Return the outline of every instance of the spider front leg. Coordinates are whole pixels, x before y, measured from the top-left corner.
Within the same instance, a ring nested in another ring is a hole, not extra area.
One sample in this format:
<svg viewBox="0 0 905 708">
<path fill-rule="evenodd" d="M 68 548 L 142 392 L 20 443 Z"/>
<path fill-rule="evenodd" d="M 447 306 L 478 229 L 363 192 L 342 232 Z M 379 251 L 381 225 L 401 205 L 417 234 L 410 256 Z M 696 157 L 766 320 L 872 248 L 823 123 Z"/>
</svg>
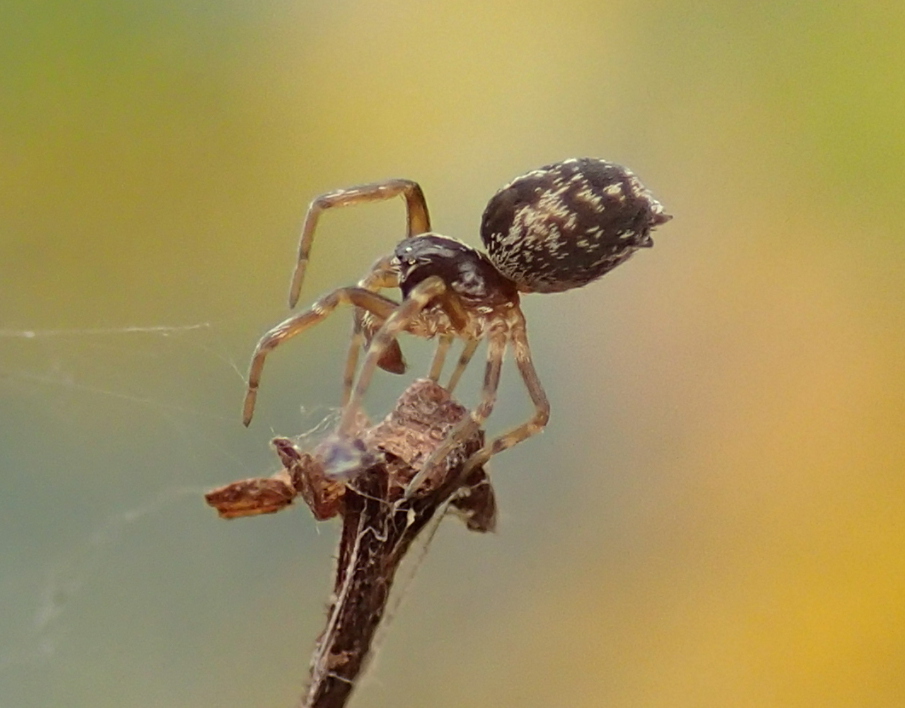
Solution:
<svg viewBox="0 0 905 708">
<path fill-rule="evenodd" d="M 363 348 L 367 349 L 374 336 L 383 324 L 384 320 L 377 320 L 372 313 L 356 307 L 353 318 L 353 326 L 344 371 L 342 405 L 345 406 L 350 401 L 360 350 Z M 394 340 L 384 351 L 376 364 L 380 368 L 393 374 L 403 374 L 407 366 L 398 341 Z"/>
<path fill-rule="evenodd" d="M 322 212 L 328 209 L 349 206 L 362 203 L 388 200 L 400 195 L 405 198 L 407 210 L 407 236 L 413 236 L 430 231 L 430 219 L 425 197 L 420 186 L 414 181 L 402 179 L 389 179 L 380 182 L 357 186 L 326 193 L 316 198 L 310 204 L 304 222 L 300 238 L 297 261 L 290 286 L 289 303 L 291 308 L 295 307 L 298 300 L 318 220 Z"/>
<path fill-rule="evenodd" d="M 349 403 L 360 348 L 363 344 L 368 349 L 385 322 L 373 313 L 356 308 L 351 339 L 348 351 L 344 377 L 343 406 Z M 445 288 L 431 286 L 417 292 L 432 293 L 428 299 L 435 297 L 455 328 L 465 327 L 467 320 L 467 313 L 458 298 Z M 398 276 L 389 258 L 385 257 L 375 263 L 368 276 L 359 282 L 359 286 L 374 291 L 384 288 L 399 287 Z M 382 344 L 376 366 L 391 373 L 402 374 L 406 369 L 406 363 L 397 339 L 393 338 Z M 429 374 L 430 380 L 438 381 L 447 352 L 453 340 L 452 335 L 441 335 Z M 427 300 L 420 308 L 427 305 Z"/>
<path fill-rule="evenodd" d="M 380 360 L 385 351 L 394 343 L 398 334 L 407 329 L 433 299 L 443 296 L 447 291 L 445 283 L 439 276 L 430 276 L 418 284 L 409 292 L 408 297 L 386 318 L 384 323 L 372 340 L 351 397 L 344 409 L 339 431 L 344 434 L 351 434 L 361 408 L 361 403 Z"/>
<path fill-rule="evenodd" d="M 248 426 L 252 418 L 261 375 L 267 354 L 283 342 L 297 335 L 326 318 L 342 303 L 348 303 L 373 313 L 379 318 L 386 319 L 397 310 L 397 303 L 377 293 L 358 287 L 344 287 L 336 290 L 320 298 L 307 310 L 284 321 L 265 334 L 257 344 L 250 367 L 246 394 L 243 409 L 243 423 Z"/>
<path fill-rule="evenodd" d="M 356 306 L 353 316 L 353 326 L 344 370 L 342 403 L 343 407 L 348 403 L 351 396 L 360 349 L 368 345 L 385 320 L 375 318 L 374 314 Z M 381 289 L 398 287 L 398 276 L 393 268 L 391 256 L 384 256 L 374 263 L 366 276 L 358 282 L 358 287 L 377 293 Z M 379 367 L 389 372 L 399 374 L 404 373 L 406 365 L 398 342 L 394 341 L 378 362 Z"/>
</svg>

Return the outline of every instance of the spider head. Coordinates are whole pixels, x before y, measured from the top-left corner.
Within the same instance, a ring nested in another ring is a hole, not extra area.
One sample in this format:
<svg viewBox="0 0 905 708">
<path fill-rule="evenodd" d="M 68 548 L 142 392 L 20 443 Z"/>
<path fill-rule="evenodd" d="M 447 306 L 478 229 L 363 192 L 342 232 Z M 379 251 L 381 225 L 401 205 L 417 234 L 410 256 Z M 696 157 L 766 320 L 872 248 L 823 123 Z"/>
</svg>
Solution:
<svg viewBox="0 0 905 708">
<path fill-rule="evenodd" d="M 517 289 L 509 279 L 503 276 L 485 254 L 455 239 L 437 234 L 429 233 L 407 238 L 399 243 L 394 252 L 393 265 L 398 271 L 400 286 L 404 297 L 408 297 L 412 288 L 430 276 L 439 276 L 445 283 L 466 305 L 494 307 L 517 299 Z"/>
<path fill-rule="evenodd" d="M 638 249 L 653 246 L 651 231 L 671 218 L 631 171 L 616 164 L 593 158 L 579 158 L 545 166 L 517 178 L 503 188 L 490 200 L 482 218 L 481 237 L 495 266 L 523 292 L 558 292 L 585 285 L 600 277 L 627 259 Z"/>
</svg>

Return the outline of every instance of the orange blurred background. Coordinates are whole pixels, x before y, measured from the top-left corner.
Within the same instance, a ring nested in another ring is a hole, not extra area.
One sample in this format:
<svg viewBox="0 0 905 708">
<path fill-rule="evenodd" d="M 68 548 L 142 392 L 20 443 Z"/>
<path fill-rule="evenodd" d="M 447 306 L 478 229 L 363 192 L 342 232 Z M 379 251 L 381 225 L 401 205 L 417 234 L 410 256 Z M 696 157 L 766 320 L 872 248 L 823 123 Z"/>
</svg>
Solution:
<svg viewBox="0 0 905 708">
<path fill-rule="evenodd" d="M 328 596 L 337 523 L 316 524 L 305 511 L 223 523 L 200 500 L 203 489 L 277 469 L 268 439 L 312 428 L 336 405 L 349 319 L 342 315 L 278 350 L 268 361 L 255 421 L 248 431 L 239 423 L 245 366 L 258 336 L 285 316 L 288 279 L 305 204 L 321 191 L 392 176 L 416 178 L 426 190 L 436 229 L 477 245 L 481 209 L 498 187 L 523 171 L 571 156 L 602 156 L 630 166 L 676 218 L 654 234 L 656 245 L 585 290 L 524 300 L 537 366 L 554 408 L 547 432 L 492 461 L 502 513 L 499 534 L 483 539 L 445 522 L 352 703 L 356 706 L 688 706 L 905 706 L 905 241 L 900 223 L 905 172 L 905 6 L 887 3 L 498 2 L 284 2 L 33 3 L 13 0 L 0 7 L 0 556 L 0 706 L 280 706 L 297 701 Z M 302 299 L 353 281 L 403 234 L 401 203 L 356 208 L 324 217 Z M 520 421 L 531 407 L 510 370 L 490 430 Z M 386 410 L 405 382 L 384 374 L 367 400 L 374 416 Z M 405 341 L 414 372 L 426 367 L 427 347 Z M 480 383 L 477 367 L 459 393 L 470 403 Z"/>
</svg>

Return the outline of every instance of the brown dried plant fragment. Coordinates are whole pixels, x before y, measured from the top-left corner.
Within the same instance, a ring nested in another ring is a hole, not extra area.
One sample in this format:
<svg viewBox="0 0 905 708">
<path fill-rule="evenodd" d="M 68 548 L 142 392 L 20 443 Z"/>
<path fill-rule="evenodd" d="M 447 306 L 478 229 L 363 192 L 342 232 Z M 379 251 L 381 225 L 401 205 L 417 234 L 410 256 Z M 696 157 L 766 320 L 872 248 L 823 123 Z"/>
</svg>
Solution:
<svg viewBox="0 0 905 708">
<path fill-rule="evenodd" d="M 341 708 L 345 706 L 368 659 L 373 638 L 384 614 L 397 569 L 414 541 L 436 514 L 452 508 L 472 531 L 485 532 L 495 529 L 496 505 L 493 489 L 482 467 L 469 471 L 463 479 L 464 464 L 484 443 L 484 431 L 478 430 L 454 447 L 416 490 L 405 492 L 423 465 L 447 437 L 451 429 L 468 415 L 466 409 L 451 399 L 448 391 L 429 379 L 419 379 L 408 387 L 384 421 L 372 427 L 364 420 L 354 441 L 330 436 L 309 453 L 298 449 L 289 438 L 277 438 L 272 442 L 285 469 L 270 478 L 244 480 L 213 491 L 205 497 L 223 518 L 233 518 L 274 512 L 291 505 L 295 496 L 301 496 L 318 520 L 340 515 L 342 528 L 334 586 L 326 626 L 317 643 L 311 663 L 311 680 L 301 708 Z M 349 446 L 348 459 L 361 459 L 362 467 L 337 479 L 334 460 L 344 444 Z"/>
</svg>

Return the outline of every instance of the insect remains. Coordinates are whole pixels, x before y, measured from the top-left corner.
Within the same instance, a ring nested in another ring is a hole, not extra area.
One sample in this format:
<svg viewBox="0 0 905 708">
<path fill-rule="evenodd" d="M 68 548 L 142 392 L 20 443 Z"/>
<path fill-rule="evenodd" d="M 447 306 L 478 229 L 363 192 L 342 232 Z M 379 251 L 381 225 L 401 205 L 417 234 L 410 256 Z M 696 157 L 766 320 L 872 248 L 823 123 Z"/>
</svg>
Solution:
<svg viewBox="0 0 905 708">
<path fill-rule="evenodd" d="M 275 347 L 321 321 L 342 304 L 354 305 L 354 324 L 344 372 L 343 409 L 338 434 L 353 437 L 365 393 L 377 367 L 400 374 L 406 366 L 396 338 L 402 332 L 438 341 L 428 378 L 438 383 L 452 341 L 462 339 L 465 345 L 445 388 L 451 393 L 482 340 L 487 342 L 487 357 L 479 404 L 451 430 L 410 483 L 407 495 L 420 486 L 453 448 L 475 435 L 494 408 L 505 350 L 510 348 L 535 410 L 527 421 L 487 443 L 468 460 L 463 475 L 487 462 L 492 457 L 544 429 L 551 409 L 532 361 L 520 293 L 555 293 L 583 286 L 596 280 L 633 255 L 639 249 L 652 246 L 651 231 L 671 218 L 629 169 L 596 158 L 575 158 L 541 167 L 513 180 L 493 195 L 484 212 L 480 230 L 486 253 L 446 236 L 431 232 L 428 208 L 421 187 L 411 180 L 395 179 L 330 192 L 315 199 L 308 208 L 300 240 L 297 263 L 290 288 L 290 307 L 297 303 L 319 217 L 325 210 L 403 196 L 407 207 L 407 235 L 390 254 L 378 259 L 356 286 L 339 287 L 318 299 L 310 308 L 285 320 L 261 337 L 253 354 L 244 406 L 244 424 L 251 422 L 265 358 Z M 398 303 L 380 291 L 399 287 L 403 299 Z M 364 346 L 367 354 L 355 381 L 359 353 Z"/>
</svg>

